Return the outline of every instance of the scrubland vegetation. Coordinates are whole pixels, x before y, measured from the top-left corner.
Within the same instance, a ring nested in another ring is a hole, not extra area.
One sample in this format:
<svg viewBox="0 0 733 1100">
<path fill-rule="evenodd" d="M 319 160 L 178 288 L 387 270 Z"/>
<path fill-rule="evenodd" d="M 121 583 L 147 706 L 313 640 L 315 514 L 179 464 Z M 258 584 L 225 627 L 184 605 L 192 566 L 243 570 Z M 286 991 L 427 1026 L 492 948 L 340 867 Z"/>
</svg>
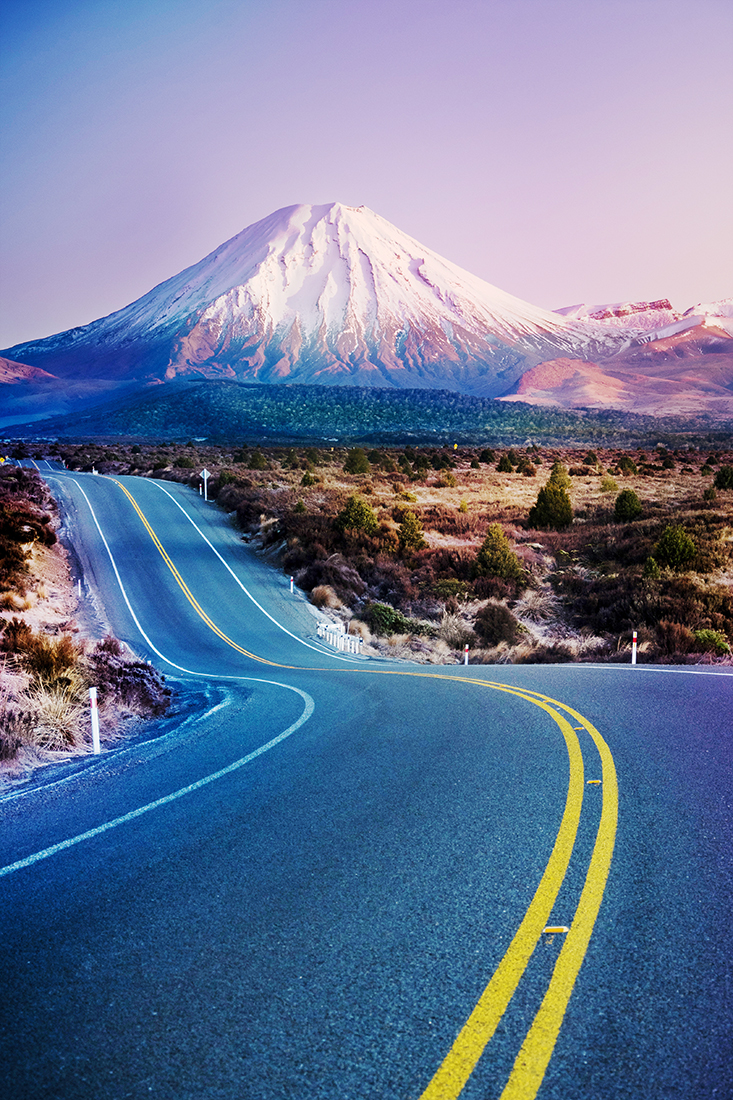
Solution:
<svg viewBox="0 0 733 1100">
<path fill-rule="evenodd" d="M 330 448 L 217 447 L 191 443 L 187 445 L 56 446 L 70 467 L 179 480 L 197 489 L 204 464 L 213 473 L 207 489 L 251 543 L 291 575 L 312 600 L 365 639 L 365 651 L 427 662 L 456 663 L 467 643 L 471 662 L 628 661 L 632 630 L 639 631 L 639 661 L 729 663 L 733 633 L 733 451 L 653 448 L 634 450 L 513 447 Z"/>
<path fill-rule="evenodd" d="M 161 715 L 168 705 L 171 694 L 156 670 L 124 653 L 119 642 L 110 637 L 95 644 L 82 639 L 75 619 L 60 620 L 48 611 L 53 599 L 47 576 L 50 568 L 56 578 L 65 566 L 56 540 L 56 509 L 45 485 L 35 471 L 6 466 L 0 467 L 0 762 L 31 764 L 59 752 L 90 750 L 89 686 L 98 687 L 100 710 L 106 733 L 111 732 L 126 715 Z M 70 600 L 70 578 L 66 578 L 66 601 Z"/>
</svg>

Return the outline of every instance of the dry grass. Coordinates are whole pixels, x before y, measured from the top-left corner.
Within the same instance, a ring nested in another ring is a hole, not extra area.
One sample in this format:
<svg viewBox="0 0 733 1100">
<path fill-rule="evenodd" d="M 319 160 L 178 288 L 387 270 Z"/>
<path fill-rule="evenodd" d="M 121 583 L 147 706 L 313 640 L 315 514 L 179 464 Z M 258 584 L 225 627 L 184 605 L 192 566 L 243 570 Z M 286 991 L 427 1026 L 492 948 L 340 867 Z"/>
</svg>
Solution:
<svg viewBox="0 0 733 1100">
<path fill-rule="evenodd" d="M 318 585 L 312 591 L 310 597 L 310 601 L 316 608 L 327 608 L 336 610 L 342 607 L 343 603 L 334 590 L 330 585 Z"/>
</svg>

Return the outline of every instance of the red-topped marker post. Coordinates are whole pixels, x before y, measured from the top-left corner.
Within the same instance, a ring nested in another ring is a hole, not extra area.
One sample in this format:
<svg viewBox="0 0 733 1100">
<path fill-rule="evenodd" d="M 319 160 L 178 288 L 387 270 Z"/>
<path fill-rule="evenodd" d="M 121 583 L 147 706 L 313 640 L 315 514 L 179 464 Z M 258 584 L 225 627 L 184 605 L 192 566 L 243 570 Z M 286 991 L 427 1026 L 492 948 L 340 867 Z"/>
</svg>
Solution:
<svg viewBox="0 0 733 1100">
<path fill-rule="evenodd" d="M 631 661 L 632 665 L 636 665 L 637 661 L 637 632 L 635 629 L 632 636 L 632 659 Z"/>
</svg>

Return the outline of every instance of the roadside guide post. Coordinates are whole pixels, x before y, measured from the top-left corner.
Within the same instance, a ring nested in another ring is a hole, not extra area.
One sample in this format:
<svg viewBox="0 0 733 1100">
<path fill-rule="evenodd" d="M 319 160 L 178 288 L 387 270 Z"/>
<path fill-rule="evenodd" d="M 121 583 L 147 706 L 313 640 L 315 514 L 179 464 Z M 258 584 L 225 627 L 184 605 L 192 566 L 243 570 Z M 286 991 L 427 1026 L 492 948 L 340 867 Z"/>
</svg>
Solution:
<svg viewBox="0 0 733 1100">
<path fill-rule="evenodd" d="M 100 754 L 101 750 L 100 741 L 99 720 L 97 702 L 97 687 L 90 687 L 89 692 L 91 711 L 91 720 L 93 753 Z"/>
<path fill-rule="evenodd" d="M 632 639 L 632 657 L 631 661 L 632 665 L 636 665 L 637 661 L 637 631 L 634 629 Z"/>
<path fill-rule="evenodd" d="M 469 645 L 465 643 L 464 648 L 464 662 L 463 660 L 464 665 L 468 665 L 469 661 Z"/>
<path fill-rule="evenodd" d="M 204 494 L 204 500 L 207 501 L 208 500 L 207 491 L 207 483 L 210 476 L 210 472 L 205 468 L 201 472 L 200 476 L 201 476 L 203 480 Z"/>
<path fill-rule="evenodd" d="M 290 589 L 291 595 L 294 591 L 294 577 L 290 575 Z"/>
</svg>

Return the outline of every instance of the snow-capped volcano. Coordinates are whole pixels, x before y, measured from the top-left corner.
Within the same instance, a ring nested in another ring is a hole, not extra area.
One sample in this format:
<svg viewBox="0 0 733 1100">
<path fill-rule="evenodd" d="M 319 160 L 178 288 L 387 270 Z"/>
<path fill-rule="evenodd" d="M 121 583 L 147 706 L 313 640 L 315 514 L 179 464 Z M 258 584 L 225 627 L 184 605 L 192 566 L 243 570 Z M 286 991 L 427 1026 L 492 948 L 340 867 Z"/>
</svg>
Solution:
<svg viewBox="0 0 733 1100">
<path fill-rule="evenodd" d="M 286 207 L 242 231 L 198 263 L 160 285 L 126 308 L 88 325 L 8 350 L 8 356 L 70 379 L 114 379 L 120 383 L 162 381 L 189 374 L 254 381 L 450 389 L 487 396 L 503 394 L 529 367 L 562 354 L 583 357 L 612 352 L 623 336 L 593 321 L 568 317 L 530 305 L 494 287 L 437 255 L 365 207 L 354 208 L 335 203 Z"/>
</svg>

